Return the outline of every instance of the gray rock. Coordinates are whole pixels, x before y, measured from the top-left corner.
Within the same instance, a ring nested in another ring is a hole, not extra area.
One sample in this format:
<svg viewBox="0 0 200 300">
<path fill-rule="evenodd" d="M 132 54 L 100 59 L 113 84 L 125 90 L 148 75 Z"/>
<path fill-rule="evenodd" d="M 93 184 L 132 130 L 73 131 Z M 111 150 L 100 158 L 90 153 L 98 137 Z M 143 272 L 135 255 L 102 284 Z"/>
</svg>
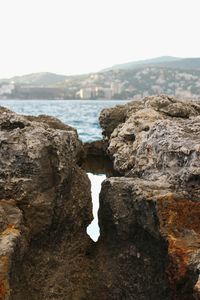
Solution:
<svg viewBox="0 0 200 300">
<path fill-rule="evenodd" d="M 115 235 L 119 243 L 132 240 L 136 243 L 139 232 L 145 232 L 152 237 L 151 246 L 156 248 L 157 243 L 167 243 L 167 252 L 161 261 L 165 264 L 165 269 L 159 270 L 161 278 L 164 272 L 168 276 L 163 283 L 163 288 L 171 292 L 170 299 L 199 299 L 199 278 L 200 248 L 199 244 L 200 238 L 200 227 L 199 223 L 200 211 L 200 107 L 198 103 L 181 101 L 165 95 L 144 98 L 140 103 L 130 103 L 124 106 L 124 121 L 118 119 L 118 108 L 104 110 L 100 117 L 107 146 L 107 152 L 113 161 L 114 169 L 120 173 L 122 177 L 108 179 L 103 185 L 99 213 L 101 229 L 101 238 L 107 240 Z M 111 127 L 109 132 L 105 126 L 110 119 L 111 111 L 113 118 L 117 113 L 116 122 L 112 119 L 112 124 L 116 124 L 115 128 Z M 121 276 L 125 281 L 127 271 Z M 139 245 L 142 246 L 145 241 L 141 239 Z M 162 299 L 156 295 L 153 299 Z M 149 295 L 153 295 L 153 291 L 149 291 Z M 140 256 L 144 255 L 142 249 Z"/>
<path fill-rule="evenodd" d="M 0 232 L 0 299 L 32 299 L 31 292 L 28 297 L 22 293 L 34 286 L 34 280 L 36 280 L 34 266 L 26 270 L 26 276 L 31 278 L 28 285 L 24 277 L 20 283 L 16 278 L 22 276 L 27 264 L 25 258 L 28 252 L 30 256 L 35 246 L 40 254 L 42 242 L 47 236 L 51 236 L 49 243 L 53 243 L 55 236 L 65 234 L 68 238 L 76 233 L 84 232 L 92 219 L 92 213 L 90 189 L 90 182 L 86 175 L 77 165 L 82 145 L 78 138 L 76 130 L 54 118 L 45 116 L 35 117 L 27 117 L 18 115 L 1 107 L 0 113 Z M 40 268 L 40 275 L 44 272 Z"/>
</svg>

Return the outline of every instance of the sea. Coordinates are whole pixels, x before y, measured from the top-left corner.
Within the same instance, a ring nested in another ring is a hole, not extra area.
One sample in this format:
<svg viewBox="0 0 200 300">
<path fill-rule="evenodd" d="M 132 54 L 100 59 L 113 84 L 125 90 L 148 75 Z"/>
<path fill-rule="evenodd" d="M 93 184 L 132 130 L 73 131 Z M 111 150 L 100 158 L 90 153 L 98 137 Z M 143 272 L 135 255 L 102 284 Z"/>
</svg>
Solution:
<svg viewBox="0 0 200 300">
<path fill-rule="evenodd" d="M 43 114 L 53 116 L 59 119 L 66 124 L 70 125 L 77 129 L 80 139 L 84 142 L 90 142 L 96 140 L 102 139 L 101 129 L 98 120 L 101 110 L 105 108 L 112 107 L 117 105 L 124 104 L 129 101 L 123 100 L 0 100 L 0 105 L 8 108 L 12 110 L 17 113 L 24 115 L 35 115 L 35 116 Z M 99 194 L 101 187 L 102 181 L 106 179 L 105 174 L 95 175 L 91 173 L 87 173 L 91 182 L 91 190 L 93 206 L 93 214 L 94 218 L 91 224 L 87 227 L 87 233 L 95 243 L 98 239 L 100 234 L 98 223 Z"/>
<path fill-rule="evenodd" d="M 98 118 L 101 111 L 104 108 L 112 107 L 116 105 L 122 104 L 128 102 L 125 100 L 0 100 L 0 106 L 4 106 L 9 108 L 17 113 L 25 115 L 39 115 L 43 114 L 50 115 L 56 117 L 65 123 L 74 127 L 77 129 L 80 139 L 85 142 L 97 140 L 101 139 L 101 129 L 99 125 Z"/>
</svg>

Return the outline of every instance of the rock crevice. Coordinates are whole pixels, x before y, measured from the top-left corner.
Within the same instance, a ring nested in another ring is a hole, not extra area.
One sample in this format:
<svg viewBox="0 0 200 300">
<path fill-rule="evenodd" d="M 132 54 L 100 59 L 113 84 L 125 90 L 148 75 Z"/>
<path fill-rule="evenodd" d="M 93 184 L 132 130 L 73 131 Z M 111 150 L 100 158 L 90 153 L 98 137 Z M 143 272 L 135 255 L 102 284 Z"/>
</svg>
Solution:
<svg viewBox="0 0 200 300">
<path fill-rule="evenodd" d="M 7 109 L 0 107 L 0 290 L 0 299 L 11 300 L 61 299 L 77 300 L 112 299 L 163 300 L 178 299 L 183 300 L 200 299 L 200 195 L 200 106 L 193 102 L 183 102 L 165 95 L 148 97 L 142 100 L 103 110 L 100 116 L 100 122 L 104 136 L 102 141 L 84 145 L 79 140 L 76 130 L 52 117 L 44 116 L 35 117 L 18 115 Z M 86 229 L 92 219 L 90 182 L 86 174 L 89 169 L 96 173 L 107 172 L 108 178 L 103 182 L 100 197 L 99 221 L 101 236 L 97 243 L 93 243 L 86 234 Z"/>
</svg>

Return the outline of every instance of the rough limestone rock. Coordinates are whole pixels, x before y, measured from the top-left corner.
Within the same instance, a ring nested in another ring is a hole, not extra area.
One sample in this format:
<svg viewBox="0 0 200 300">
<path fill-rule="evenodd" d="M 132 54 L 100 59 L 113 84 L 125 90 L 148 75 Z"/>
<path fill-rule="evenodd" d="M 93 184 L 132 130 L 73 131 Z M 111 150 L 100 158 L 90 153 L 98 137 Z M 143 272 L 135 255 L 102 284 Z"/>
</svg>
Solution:
<svg viewBox="0 0 200 300">
<path fill-rule="evenodd" d="M 143 98 L 140 103 L 131 103 L 124 105 L 123 119 L 118 116 L 119 107 L 104 110 L 99 118 L 103 131 L 105 140 L 108 145 L 107 152 L 113 161 L 115 170 L 121 173 L 121 177 L 107 179 L 104 183 L 102 188 L 99 214 L 102 240 L 108 240 L 111 236 L 115 236 L 119 244 L 128 241 L 129 246 L 138 244 L 138 234 L 142 232 L 146 238 L 140 240 L 139 246 L 141 250 L 139 255 L 145 267 L 145 260 L 153 261 L 151 248 L 160 249 L 158 258 L 160 266 L 149 267 L 154 277 L 150 286 L 150 278 L 145 281 L 146 287 L 149 292 L 149 297 L 141 291 L 137 299 L 200 299 L 200 174 L 200 104 L 191 102 L 183 102 L 168 96 L 163 95 Z M 125 290 L 124 281 L 132 273 L 127 269 L 121 276 L 120 287 Z M 109 119 L 117 126 L 111 128 L 107 126 Z M 162 285 L 162 289 L 155 294 L 155 287 Z M 132 299 L 130 294 L 126 294 L 125 299 Z M 145 244 L 149 245 L 149 250 L 145 250 Z M 126 290 L 131 289 L 130 281 Z M 145 277 L 143 272 L 143 281 Z M 165 250 L 160 253 L 161 249 Z"/>
<path fill-rule="evenodd" d="M 91 206 L 90 183 L 85 173 L 77 165 L 78 155 L 82 147 L 75 130 L 54 118 L 45 116 L 35 117 L 28 117 L 20 116 L 4 108 L 0 108 L 0 242 L 0 299 L 26 300 L 31 299 L 66 299 L 66 294 L 72 292 L 74 284 L 68 285 L 68 291 L 61 288 L 65 277 L 63 266 L 59 265 L 56 261 L 62 262 L 67 259 L 67 255 L 63 248 L 72 248 L 76 241 L 75 236 L 79 237 L 79 247 L 75 250 L 80 254 L 90 242 L 85 233 L 86 228 L 92 219 Z M 52 292 L 50 276 L 53 271 L 60 276 L 60 283 L 55 280 Z M 83 269 L 78 263 L 76 267 L 78 272 Z M 71 256 L 75 255 L 72 250 Z M 45 273 L 49 269 L 49 274 Z M 76 260 L 74 257 L 74 265 Z"/>
<path fill-rule="evenodd" d="M 35 117 L 18 115 L 5 108 L 0 109 L 0 300 L 97 300 L 117 299 L 144 300 L 191 300 L 200 299 L 200 156 L 200 106 L 194 102 L 182 102 L 170 97 L 161 95 L 129 103 L 123 106 L 102 110 L 100 121 L 104 135 L 104 140 L 83 146 L 77 136 L 76 130 L 52 117 L 44 116 Z M 103 182 L 100 198 L 99 221 L 101 235 L 97 243 L 92 242 L 86 234 L 86 228 L 92 219 L 90 182 L 82 166 L 89 172 L 93 167 L 97 174 L 108 167 L 107 175 L 111 176 Z M 113 162 L 113 166 L 107 165 L 108 160 L 105 150 Z"/>
</svg>

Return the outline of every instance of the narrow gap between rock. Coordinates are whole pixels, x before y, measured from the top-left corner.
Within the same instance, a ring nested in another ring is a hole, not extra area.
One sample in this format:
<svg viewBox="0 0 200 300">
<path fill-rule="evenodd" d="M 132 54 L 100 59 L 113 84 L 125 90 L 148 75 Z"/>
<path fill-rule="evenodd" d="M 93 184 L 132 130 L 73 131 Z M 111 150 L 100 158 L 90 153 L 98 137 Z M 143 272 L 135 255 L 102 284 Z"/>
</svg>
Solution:
<svg viewBox="0 0 200 300">
<path fill-rule="evenodd" d="M 107 155 L 106 150 L 106 146 L 103 140 L 99 140 L 91 142 L 84 143 L 83 147 L 83 151 L 84 155 L 80 158 L 79 164 L 83 170 L 85 170 L 87 173 L 91 182 L 91 190 L 93 209 L 93 214 L 94 218 L 90 225 L 87 228 L 87 233 L 93 241 L 97 241 L 99 237 L 100 233 L 98 222 L 99 197 L 102 182 L 108 177 L 115 176 L 119 176 L 119 174 L 115 172 L 113 167 L 113 163 L 109 156 Z"/>
<path fill-rule="evenodd" d="M 91 182 L 91 190 L 93 209 L 93 216 L 94 218 L 90 225 L 87 228 L 87 233 L 94 242 L 97 242 L 100 235 L 100 232 L 98 222 L 98 218 L 99 200 L 99 196 L 101 189 L 101 183 L 106 179 L 106 175 L 104 174 L 94 175 L 96 174 L 91 173 L 87 173 L 89 178 Z"/>
</svg>

